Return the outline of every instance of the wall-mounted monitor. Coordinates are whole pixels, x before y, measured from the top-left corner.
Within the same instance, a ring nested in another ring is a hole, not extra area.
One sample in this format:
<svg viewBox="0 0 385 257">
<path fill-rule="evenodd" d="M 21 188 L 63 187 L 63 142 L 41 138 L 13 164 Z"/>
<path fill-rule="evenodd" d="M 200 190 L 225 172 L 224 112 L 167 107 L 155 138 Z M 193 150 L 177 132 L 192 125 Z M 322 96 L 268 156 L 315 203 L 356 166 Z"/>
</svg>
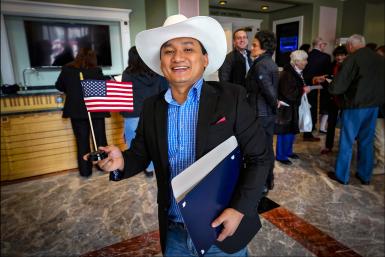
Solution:
<svg viewBox="0 0 385 257">
<path fill-rule="evenodd" d="M 292 36 L 290 37 L 282 37 L 278 39 L 280 40 L 279 45 L 280 49 L 279 49 L 281 53 L 291 52 L 298 49 L 298 36 Z"/>
<path fill-rule="evenodd" d="M 297 21 L 279 24 L 276 27 L 277 46 L 276 57 L 275 59 L 278 66 L 283 67 L 290 63 L 290 53 L 293 51 L 298 49 L 299 35 L 299 24 L 300 23 Z"/>
<path fill-rule="evenodd" d="M 83 47 L 87 47 L 93 49 L 96 53 L 99 66 L 112 66 L 111 55 L 109 25 L 84 24 L 65 22 L 46 21 L 24 20 L 24 24 L 28 48 L 30 63 L 31 67 L 53 67 L 62 66 L 72 61 L 77 54 L 78 50 Z"/>
</svg>

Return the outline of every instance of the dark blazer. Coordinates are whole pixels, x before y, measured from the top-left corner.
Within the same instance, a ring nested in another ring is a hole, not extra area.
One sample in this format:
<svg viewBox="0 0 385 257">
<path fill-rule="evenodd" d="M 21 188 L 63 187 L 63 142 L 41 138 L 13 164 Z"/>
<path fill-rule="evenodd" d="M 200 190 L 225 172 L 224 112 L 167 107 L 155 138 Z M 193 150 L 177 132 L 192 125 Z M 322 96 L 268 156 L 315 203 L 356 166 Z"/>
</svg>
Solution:
<svg viewBox="0 0 385 257">
<path fill-rule="evenodd" d="M 312 49 L 314 50 L 311 50 L 308 56 L 308 63 L 303 71 L 303 76 L 305 80 L 307 85 L 312 85 L 312 78 L 315 76 L 319 76 L 324 75 L 331 74 L 331 58 L 329 54 L 321 52 L 321 51 L 317 49 Z"/>
<path fill-rule="evenodd" d="M 80 69 L 73 67 L 67 66 L 63 66 L 60 74 L 55 84 L 56 89 L 65 93 L 66 94 L 64 106 L 63 111 L 63 118 L 67 118 L 86 119 L 88 118 L 86 107 L 84 102 L 82 86 L 81 86 L 79 73 L 82 72 L 84 79 L 96 79 L 103 80 L 103 74 L 101 68 Z M 109 112 L 92 112 L 91 115 L 92 118 L 97 118 L 110 117 Z"/>
<path fill-rule="evenodd" d="M 247 101 L 245 90 L 240 86 L 228 83 L 212 82 L 204 82 L 201 93 L 199 107 L 196 136 L 196 155 L 198 159 L 227 139 L 232 135 L 236 136 L 245 160 L 245 168 L 242 169 L 236 190 L 231 201 L 230 207 L 234 208 L 245 215 L 235 234 L 222 242 L 217 242 L 218 247 L 227 252 L 233 253 L 247 245 L 260 228 L 261 224 L 257 212 L 257 206 L 261 197 L 268 170 L 271 165 L 271 153 L 266 144 L 262 143 L 266 141 L 263 128 L 259 125 L 255 116 Z M 165 91 L 147 99 L 143 107 L 135 137 L 130 148 L 123 153 L 125 161 L 124 178 L 130 177 L 144 170 L 152 159 L 154 163 L 158 190 L 157 198 L 161 246 L 164 253 L 166 243 L 168 222 L 168 210 L 170 206 L 170 176 L 168 156 L 167 129 L 168 105 L 164 98 Z M 218 124 L 215 123 L 225 116 L 226 121 Z"/>
<path fill-rule="evenodd" d="M 238 50 L 234 49 L 234 50 L 227 54 L 224 62 L 221 67 L 218 71 L 219 81 L 224 82 L 229 82 L 245 86 L 246 68 L 245 58 L 244 57 Z M 246 49 L 248 58 L 249 66 L 250 68 L 252 65 L 252 61 L 250 57 L 250 51 Z"/>
<path fill-rule="evenodd" d="M 324 53 L 317 49 L 312 49 L 308 56 L 308 63 L 303 71 L 303 76 L 307 85 L 312 85 L 312 77 L 317 76 L 331 74 L 331 58 L 329 54 Z M 311 127 L 315 128 L 315 124 L 317 123 L 318 111 L 318 90 L 313 90 L 307 94 L 308 101 L 311 106 L 311 113 L 313 126 Z M 321 89 L 320 92 L 321 96 L 320 97 L 320 113 L 324 112 L 326 107 L 325 104 L 325 99 L 329 98 L 327 89 Z M 306 137 L 310 136 L 310 132 L 305 132 L 304 136 Z M 329 84 L 326 81 L 320 85 L 326 86 Z"/>
</svg>

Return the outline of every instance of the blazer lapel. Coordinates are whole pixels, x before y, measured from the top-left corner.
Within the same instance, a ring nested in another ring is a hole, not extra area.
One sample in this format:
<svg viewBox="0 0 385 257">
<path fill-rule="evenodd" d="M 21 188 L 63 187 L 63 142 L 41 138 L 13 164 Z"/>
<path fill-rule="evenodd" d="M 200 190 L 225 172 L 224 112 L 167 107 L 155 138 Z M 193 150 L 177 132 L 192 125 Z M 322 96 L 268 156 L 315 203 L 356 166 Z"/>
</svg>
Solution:
<svg viewBox="0 0 385 257">
<path fill-rule="evenodd" d="M 162 165 L 164 171 L 167 171 L 168 167 L 168 152 L 167 135 L 168 105 L 166 101 L 161 97 L 160 98 L 156 103 L 155 125 L 156 134 L 158 143 L 158 148 L 161 155 L 161 159 Z"/>
<path fill-rule="evenodd" d="M 207 141 L 208 132 L 212 115 L 214 113 L 216 105 L 217 105 L 218 97 L 213 88 L 204 81 L 201 91 L 200 102 L 199 107 L 196 137 L 196 159 L 200 158 L 203 154 Z"/>
</svg>

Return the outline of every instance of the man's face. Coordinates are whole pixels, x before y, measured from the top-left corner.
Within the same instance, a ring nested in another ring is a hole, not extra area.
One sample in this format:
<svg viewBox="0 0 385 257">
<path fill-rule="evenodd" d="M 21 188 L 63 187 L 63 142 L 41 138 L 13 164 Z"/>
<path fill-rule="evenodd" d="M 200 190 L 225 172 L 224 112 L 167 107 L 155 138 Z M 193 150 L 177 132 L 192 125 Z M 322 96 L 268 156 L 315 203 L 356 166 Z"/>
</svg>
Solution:
<svg viewBox="0 0 385 257">
<path fill-rule="evenodd" d="M 254 38 L 252 43 L 251 52 L 251 56 L 255 58 L 256 57 L 257 57 L 265 52 L 265 50 L 261 49 L 259 40 L 255 38 Z"/>
<path fill-rule="evenodd" d="M 327 46 L 327 43 L 325 42 L 323 42 L 319 44 L 319 47 L 320 51 L 324 52 Z"/>
<path fill-rule="evenodd" d="M 244 31 L 238 31 L 234 36 L 234 47 L 238 50 L 242 51 L 246 49 L 248 44 L 248 42 L 247 33 Z"/>
<path fill-rule="evenodd" d="M 202 49 L 200 43 L 196 39 L 190 38 L 176 38 L 171 40 L 170 40 L 164 44 L 160 51 L 161 69 L 165 77 L 169 82 L 171 86 L 180 87 L 190 87 L 202 76 L 205 68 L 208 64 L 208 55 L 202 53 Z"/>
</svg>

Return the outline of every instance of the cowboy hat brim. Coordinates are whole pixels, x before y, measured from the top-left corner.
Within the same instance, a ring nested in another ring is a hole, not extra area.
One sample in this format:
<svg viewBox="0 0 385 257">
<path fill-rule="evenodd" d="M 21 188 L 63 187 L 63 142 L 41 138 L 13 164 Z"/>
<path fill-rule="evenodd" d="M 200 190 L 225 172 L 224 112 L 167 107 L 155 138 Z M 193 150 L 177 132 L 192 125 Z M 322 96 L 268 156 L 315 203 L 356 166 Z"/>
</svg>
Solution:
<svg viewBox="0 0 385 257">
<path fill-rule="evenodd" d="M 205 70 L 203 76 L 208 75 L 218 70 L 223 63 L 227 52 L 227 47 L 225 33 L 221 25 L 213 18 L 206 16 L 196 16 L 180 22 L 166 26 L 143 31 L 137 34 L 135 42 L 139 55 L 149 68 L 150 68 L 155 72 L 163 76 L 160 65 L 160 49 L 163 44 L 168 41 L 175 38 L 187 37 L 196 39 L 201 42 L 207 51 L 209 63 Z"/>
</svg>

